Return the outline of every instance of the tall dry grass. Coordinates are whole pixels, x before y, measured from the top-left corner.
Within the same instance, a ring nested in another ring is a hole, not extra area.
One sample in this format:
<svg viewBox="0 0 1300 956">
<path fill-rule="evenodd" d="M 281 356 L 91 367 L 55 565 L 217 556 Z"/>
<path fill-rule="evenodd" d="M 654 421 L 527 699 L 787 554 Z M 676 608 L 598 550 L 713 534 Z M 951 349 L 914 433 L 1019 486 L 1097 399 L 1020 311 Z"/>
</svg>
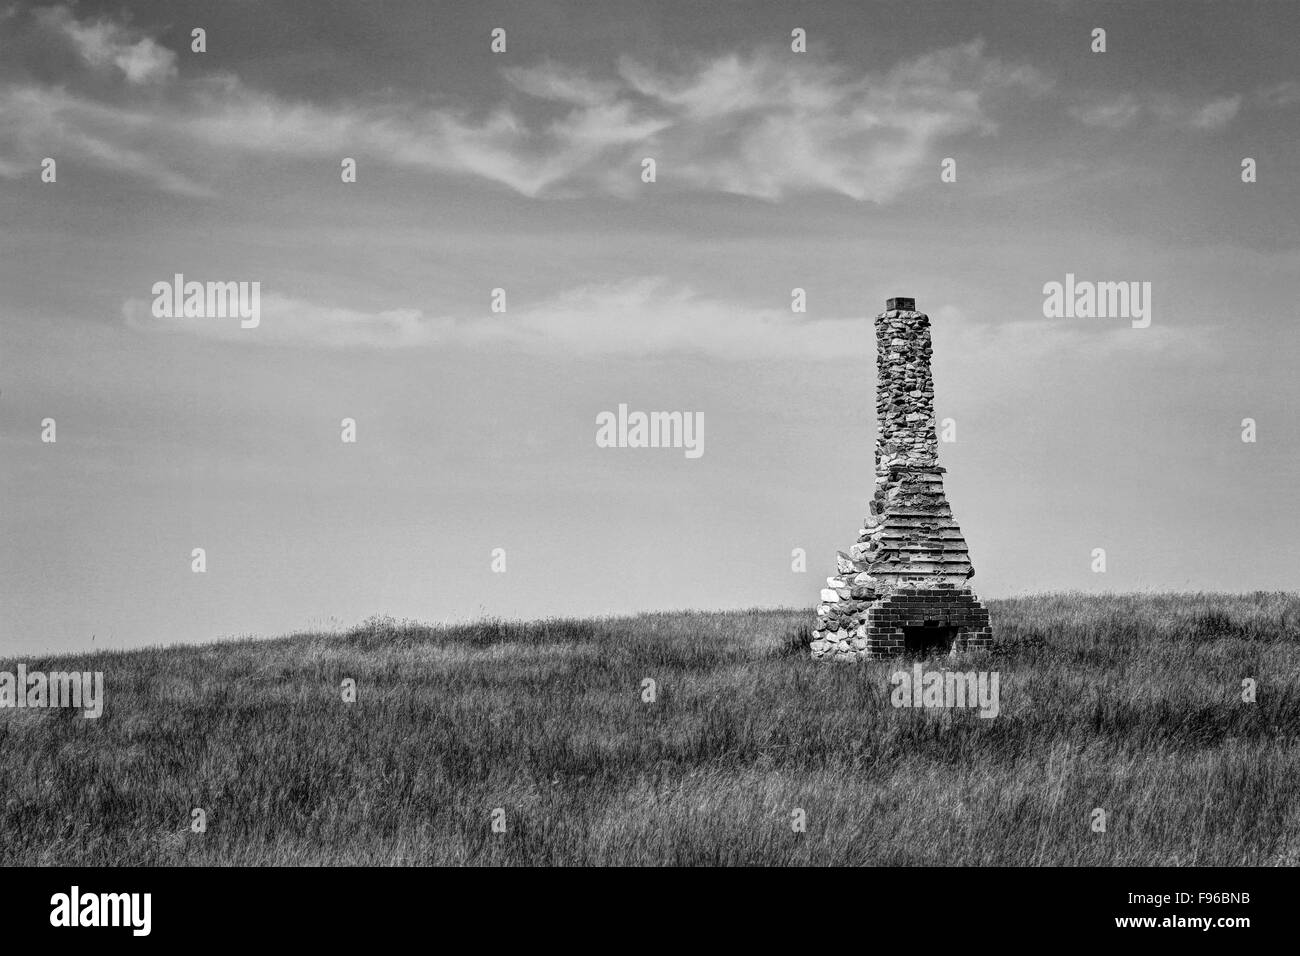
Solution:
<svg viewBox="0 0 1300 956">
<path fill-rule="evenodd" d="M 998 643 L 993 653 L 926 665 L 1000 672 L 1001 716 L 987 721 L 968 711 L 901 710 L 889 705 L 891 662 L 831 666 L 806 659 L 810 611 L 681 612 L 612 619 L 433 627 L 379 620 L 340 636 L 315 635 L 25 661 L 30 669 L 102 669 L 108 687 L 105 714 L 96 722 L 65 711 L 0 710 L 0 864 L 1066 864 L 1300 864 L 1300 595 L 1252 595 L 1041 596 L 990 602 Z M 339 688 L 345 677 L 357 680 L 359 701 L 344 705 Z M 207 832 L 190 832 L 191 809 L 207 812 Z M 1241 681 L 1258 681 L 1258 701 L 1242 703 Z M 1088 825 L 1095 807 L 1107 811 L 1106 833 Z M 491 832 L 492 809 L 505 809 L 506 832 Z M 806 813 L 807 832 L 792 832 L 794 810 Z M 644 680 L 655 681 L 657 701 L 642 701 Z"/>
</svg>

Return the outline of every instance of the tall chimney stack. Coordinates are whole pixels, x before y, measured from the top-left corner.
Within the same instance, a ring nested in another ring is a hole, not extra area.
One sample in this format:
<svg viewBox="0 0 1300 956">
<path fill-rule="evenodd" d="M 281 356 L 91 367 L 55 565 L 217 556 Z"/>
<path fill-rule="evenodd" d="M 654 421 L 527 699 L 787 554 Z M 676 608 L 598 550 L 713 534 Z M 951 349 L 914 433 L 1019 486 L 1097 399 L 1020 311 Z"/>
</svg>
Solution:
<svg viewBox="0 0 1300 956">
<path fill-rule="evenodd" d="M 937 462 L 929 316 L 916 310 L 913 298 L 893 297 L 876 319 L 878 383 L 875 485 L 865 525 L 848 553 L 839 552 L 836 575 L 827 579 L 811 646 L 813 659 L 850 661 L 905 653 L 915 655 L 980 649 L 992 644 L 988 613 L 965 583 L 974 573 L 963 537 L 945 497 L 942 477 L 945 471 Z"/>
</svg>

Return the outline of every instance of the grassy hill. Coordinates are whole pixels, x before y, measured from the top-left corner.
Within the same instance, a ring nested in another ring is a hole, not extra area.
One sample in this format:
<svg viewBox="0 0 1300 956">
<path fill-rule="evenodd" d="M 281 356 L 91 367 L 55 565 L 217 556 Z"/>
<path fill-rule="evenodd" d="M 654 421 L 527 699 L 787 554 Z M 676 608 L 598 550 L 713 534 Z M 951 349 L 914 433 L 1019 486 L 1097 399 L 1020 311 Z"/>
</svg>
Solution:
<svg viewBox="0 0 1300 956">
<path fill-rule="evenodd" d="M 926 667 L 995 670 L 1001 675 L 1001 714 L 984 720 L 971 711 L 898 709 L 890 705 L 892 663 L 817 665 L 807 658 L 809 610 L 663 613 L 624 618 L 432 627 L 376 619 L 350 633 L 21 660 L 30 668 L 104 670 L 108 699 L 101 719 L 89 721 L 69 711 L 0 709 L 0 864 L 1241 864 L 1300 865 L 1300 595 L 1044 596 L 989 602 L 998 644 L 993 652 Z M 357 702 L 344 704 L 339 686 L 347 677 L 357 681 Z M 191 833 L 191 809 L 204 808 L 208 830 Z M 1258 681 L 1257 702 L 1240 700 L 1245 677 Z M 1104 834 L 1089 826 L 1094 807 L 1108 814 Z M 492 832 L 493 809 L 504 809 L 505 832 Z M 791 830 L 794 810 L 806 813 L 806 833 Z M 644 680 L 655 681 L 655 702 L 643 701 Z"/>
</svg>

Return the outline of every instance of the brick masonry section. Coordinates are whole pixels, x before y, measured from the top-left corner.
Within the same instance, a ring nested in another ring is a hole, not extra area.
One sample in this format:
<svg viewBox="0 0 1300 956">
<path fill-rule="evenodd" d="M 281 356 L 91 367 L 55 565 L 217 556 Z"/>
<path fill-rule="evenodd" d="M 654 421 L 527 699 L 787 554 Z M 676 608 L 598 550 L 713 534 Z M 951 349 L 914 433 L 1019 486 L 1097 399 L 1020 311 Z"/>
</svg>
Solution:
<svg viewBox="0 0 1300 956">
<path fill-rule="evenodd" d="M 974 573 L 963 534 L 953 517 L 943 489 L 943 468 L 938 466 L 930 359 L 931 351 L 929 316 L 914 310 L 914 300 L 900 297 L 889 300 L 889 308 L 876 317 L 878 380 L 875 490 L 855 545 L 838 555 L 836 573 L 823 589 L 811 647 L 813 659 L 849 661 L 904 653 L 906 627 L 940 627 L 953 629 L 950 651 L 974 650 L 992 644 L 988 613 L 965 583 Z"/>
</svg>

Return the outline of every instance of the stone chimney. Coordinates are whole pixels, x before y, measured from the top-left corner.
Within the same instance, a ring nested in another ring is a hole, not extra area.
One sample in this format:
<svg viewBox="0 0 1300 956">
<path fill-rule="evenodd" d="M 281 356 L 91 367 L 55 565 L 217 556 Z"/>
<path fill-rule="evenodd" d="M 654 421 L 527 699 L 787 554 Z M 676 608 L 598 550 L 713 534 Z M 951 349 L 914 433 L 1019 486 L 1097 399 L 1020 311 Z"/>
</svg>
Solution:
<svg viewBox="0 0 1300 956">
<path fill-rule="evenodd" d="M 981 648 L 991 644 L 988 613 L 965 583 L 974 574 L 963 535 L 953 518 L 943 490 L 944 469 L 937 464 L 929 317 L 915 309 L 914 298 L 888 298 L 885 311 L 876 317 L 878 383 L 875 487 L 864 526 L 850 551 L 838 553 L 837 574 L 826 581 L 811 647 L 813 659 L 850 661 L 906 653 L 916 655 Z"/>
</svg>

